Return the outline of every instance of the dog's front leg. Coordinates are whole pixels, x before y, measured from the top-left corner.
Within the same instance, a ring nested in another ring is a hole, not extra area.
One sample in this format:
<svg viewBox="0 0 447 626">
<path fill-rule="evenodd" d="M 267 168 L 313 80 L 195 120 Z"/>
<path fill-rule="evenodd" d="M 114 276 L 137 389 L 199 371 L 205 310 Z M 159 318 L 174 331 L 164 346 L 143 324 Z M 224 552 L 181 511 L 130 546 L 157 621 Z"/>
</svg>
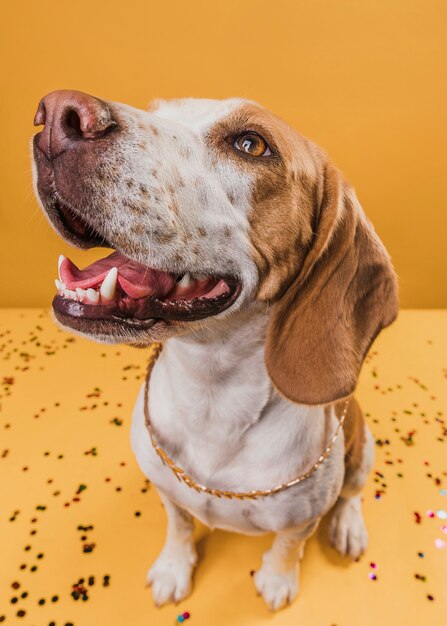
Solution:
<svg viewBox="0 0 447 626">
<path fill-rule="evenodd" d="M 297 528 L 288 529 L 277 533 L 271 549 L 264 553 L 262 567 L 254 574 L 254 581 L 258 594 L 262 595 L 268 607 L 273 611 L 280 609 L 292 601 L 298 593 L 299 562 L 303 555 L 305 543 L 317 528 L 319 519 L 310 524 Z"/>
<path fill-rule="evenodd" d="M 177 603 L 189 595 L 192 585 L 192 574 L 197 561 L 197 555 L 193 539 L 194 524 L 192 516 L 188 512 L 174 504 L 166 495 L 159 491 L 160 497 L 164 505 L 168 519 L 166 542 L 159 556 L 148 572 L 147 581 L 152 588 L 154 603 L 158 606 L 171 602 Z"/>
</svg>

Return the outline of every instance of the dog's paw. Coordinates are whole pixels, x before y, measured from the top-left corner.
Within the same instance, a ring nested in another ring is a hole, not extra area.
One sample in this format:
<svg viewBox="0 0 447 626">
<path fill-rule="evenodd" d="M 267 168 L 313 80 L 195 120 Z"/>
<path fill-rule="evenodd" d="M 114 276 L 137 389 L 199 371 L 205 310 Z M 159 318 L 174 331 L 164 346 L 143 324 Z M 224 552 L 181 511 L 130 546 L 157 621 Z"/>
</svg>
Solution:
<svg viewBox="0 0 447 626">
<path fill-rule="evenodd" d="M 178 603 L 190 594 L 192 586 L 192 579 L 193 571 L 197 561 L 197 555 L 193 545 L 188 544 L 178 546 L 174 549 L 168 549 L 165 547 L 158 558 L 149 570 L 147 576 L 147 584 L 152 587 L 152 592 L 154 603 L 158 607 L 171 602 Z"/>
<path fill-rule="evenodd" d="M 329 542 L 343 556 L 347 555 L 356 560 L 364 553 L 367 547 L 368 537 L 362 514 L 361 507 L 360 496 L 355 498 L 345 499 L 340 498 L 337 502 L 333 511 L 329 526 Z"/>
<path fill-rule="evenodd" d="M 270 610 L 276 611 L 291 603 L 298 593 L 298 573 L 296 568 L 286 572 L 275 572 L 264 565 L 254 574 L 254 581 L 258 594 L 263 596 L 264 601 Z"/>
</svg>

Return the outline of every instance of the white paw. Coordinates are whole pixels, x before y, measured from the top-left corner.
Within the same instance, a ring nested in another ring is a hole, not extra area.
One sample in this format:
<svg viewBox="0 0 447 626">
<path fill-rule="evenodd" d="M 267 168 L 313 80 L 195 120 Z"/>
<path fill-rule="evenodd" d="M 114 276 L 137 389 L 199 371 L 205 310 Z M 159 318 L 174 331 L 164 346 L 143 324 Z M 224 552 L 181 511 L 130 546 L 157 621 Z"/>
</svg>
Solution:
<svg viewBox="0 0 447 626">
<path fill-rule="evenodd" d="M 154 603 L 158 607 L 170 602 L 177 603 L 184 599 L 190 594 L 192 586 L 192 575 L 197 559 L 196 551 L 193 545 L 188 544 L 186 545 L 180 545 L 175 548 L 164 548 L 158 558 L 149 570 L 147 576 L 147 584 L 152 587 L 152 592 Z"/>
<path fill-rule="evenodd" d="M 262 595 L 266 604 L 271 611 L 276 611 L 292 602 L 298 593 L 298 575 L 297 568 L 281 573 L 271 571 L 268 567 L 262 566 L 254 575 L 254 581 L 258 594 Z"/>
<path fill-rule="evenodd" d="M 329 526 L 329 539 L 330 543 L 340 554 L 349 556 L 354 560 L 359 558 L 366 551 L 368 540 L 368 536 L 361 510 L 360 498 L 342 500 L 344 499 L 340 499 L 335 506 Z"/>
</svg>

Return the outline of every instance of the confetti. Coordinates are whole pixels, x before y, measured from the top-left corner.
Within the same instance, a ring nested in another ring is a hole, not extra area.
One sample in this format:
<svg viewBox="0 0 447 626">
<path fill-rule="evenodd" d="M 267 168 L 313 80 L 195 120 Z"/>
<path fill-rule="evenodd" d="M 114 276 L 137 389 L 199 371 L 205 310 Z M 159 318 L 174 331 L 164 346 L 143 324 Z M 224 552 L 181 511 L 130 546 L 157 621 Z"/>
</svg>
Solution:
<svg viewBox="0 0 447 626">
<path fill-rule="evenodd" d="M 151 526 L 161 547 L 165 525 L 165 516 L 156 493 L 136 467 L 128 442 L 131 412 L 141 381 L 134 378 L 144 372 L 148 352 L 99 346 L 69 337 L 54 327 L 47 313 L 29 312 L 20 332 L 10 323 L 11 332 L 1 323 L 4 313 L 0 312 L 0 363 L 3 367 L 0 379 L 0 482 L 8 486 L 8 495 L 0 522 L 0 550 L 9 540 L 16 546 L 0 553 L 9 555 L 1 567 L 5 583 L 0 590 L 0 623 L 42 626 L 68 626 L 94 623 L 94 617 L 114 593 L 114 602 L 129 609 L 129 623 L 162 623 L 164 614 L 153 607 L 149 591 L 144 589 L 144 572 L 149 565 L 146 550 L 141 549 Z M 393 596 L 397 608 L 390 607 L 390 622 L 411 624 L 413 599 L 424 604 L 419 616 L 429 624 L 442 623 L 444 602 L 445 556 L 447 552 L 447 469 L 445 462 L 447 423 L 441 393 L 416 360 L 401 361 L 401 372 L 390 367 L 385 349 L 382 354 L 369 353 L 371 364 L 365 363 L 361 403 L 375 440 L 375 464 L 362 495 L 365 505 L 365 518 L 372 545 L 366 562 L 348 566 L 354 585 L 369 585 L 371 622 L 382 624 L 385 599 Z M 143 572 L 139 599 L 135 606 L 144 606 L 145 613 L 136 615 L 133 606 L 126 607 L 128 585 L 137 574 L 115 573 L 125 558 L 126 567 Z M 324 615 L 325 623 L 352 626 L 356 623 L 342 603 L 337 604 L 337 616 Z M 345 593 L 343 563 L 333 577 L 333 586 L 339 599 Z M 240 597 L 233 604 L 247 603 L 242 613 L 249 620 L 253 596 Z M 179 617 L 190 619 L 188 612 L 170 607 L 172 623 Z M 432 369 L 447 379 L 447 369 L 443 353 L 443 367 L 430 361 Z M 299 601 L 288 608 L 291 622 L 299 618 Z M 236 626 L 238 619 L 230 602 L 224 611 Z M 199 607 L 203 600 L 201 585 L 197 585 L 193 596 Z M 63 370 L 76 377 L 76 385 L 59 377 Z M 116 626 L 118 617 L 111 610 L 107 623 Z M 218 626 L 222 620 L 218 606 L 212 618 Z M 244 538 L 227 535 L 226 542 L 245 542 Z M 25 428 L 29 435 L 29 444 L 18 436 Z M 151 544 L 151 553 L 156 557 L 158 546 Z M 222 570 L 222 585 L 230 572 Z M 316 620 L 322 617 L 315 606 Z M 205 558 L 214 558 L 212 549 Z M 81 562 L 81 571 L 73 570 Z M 312 559 L 311 549 L 305 557 Z M 398 577 L 394 568 L 398 561 Z"/>
</svg>

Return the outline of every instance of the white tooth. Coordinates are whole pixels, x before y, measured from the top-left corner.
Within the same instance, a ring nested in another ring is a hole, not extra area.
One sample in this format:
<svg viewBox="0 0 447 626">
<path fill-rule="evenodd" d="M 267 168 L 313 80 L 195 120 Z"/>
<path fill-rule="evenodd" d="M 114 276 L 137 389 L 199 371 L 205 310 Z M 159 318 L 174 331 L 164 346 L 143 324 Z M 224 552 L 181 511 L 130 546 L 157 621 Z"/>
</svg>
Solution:
<svg viewBox="0 0 447 626">
<path fill-rule="evenodd" d="M 193 281 L 190 274 L 189 273 L 185 273 L 183 277 L 179 280 L 177 284 L 181 287 L 186 288 L 192 285 L 193 283 Z"/>
<path fill-rule="evenodd" d="M 88 302 L 95 304 L 98 304 L 100 295 L 98 291 L 94 289 L 91 288 L 87 289 L 86 294 Z"/>
<path fill-rule="evenodd" d="M 61 281 L 56 279 L 55 282 L 56 287 L 59 291 L 63 291 L 66 287 Z"/>
<path fill-rule="evenodd" d="M 60 255 L 58 261 L 58 269 L 59 279 L 62 280 L 61 277 L 60 272 L 60 268 L 62 264 L 66 257 L 64 255 Z"/>
<path fill-rule="evenodd" d="M 193 279 L 196 280 L 200 281 L 204 281 L 208 279 L 208 276 L 201 274 L 192 274 Z"/>
<path fill-rule="evenodd" d="M 65 298 L 76 300 L 76 293 L 74 290 L 70 290 L 65 288 L 62 291 L 62 292 Z"/>
<path fill-rule="evenodd" d="M 86 296 L 86 292 L 85 290 L 80 288 L 76 288 L 76 293 L 80 301 L 82 298 Z"/>
<path fill-rule="evenodd" d="M 118 271 L 116 267 L 113 267 L 108 273 L 105 278 L 100 288 L 100 292 L 101 298 L 105 298 L 107 300 L 111 300 L 114 298 L 116 286 Z"/>
</svg>

